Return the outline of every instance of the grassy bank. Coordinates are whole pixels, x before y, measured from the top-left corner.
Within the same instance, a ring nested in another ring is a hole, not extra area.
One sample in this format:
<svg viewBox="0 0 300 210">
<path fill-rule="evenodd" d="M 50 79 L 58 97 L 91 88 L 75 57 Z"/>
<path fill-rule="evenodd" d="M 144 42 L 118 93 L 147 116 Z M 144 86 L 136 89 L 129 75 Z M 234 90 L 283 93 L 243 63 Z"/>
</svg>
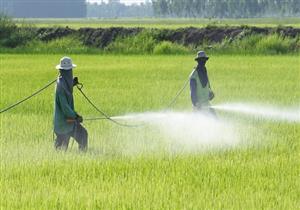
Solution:
<svg viewBox="0 0 300 210">
<path fill-rule="evenodd" d="M 83 122 L 89 133 L 90 148 L 87 154 L 77 154 L 76 142 L 68 153 L 58 153 L 53 150 L 52 132 L 53 100 L 54 86 L 34 99 L 7 113 L 1 115 L 0 146 L 0 190 L 0 209 L 171 209 L 297 209 L 299 205 L 299 165 L 300 141 L 299 124 L 271 121 L 218 112 L 219 117 L 229 124 L 233 123 L 240 136 L 234 147 L 203 150 L 174 152 L 171 148 L 178 143 L 155 127 L 149 126 L 138 129 L 120 128 L 106 121 Z M 97 104 L 111 115 L 161 110 L 171 99 L 187 78 L 195 64 L 192 55 L 169 56 L 83 55 L 70 55 L 78 66 L 74 73 L 84 85 L 84 90 Z M 216 95 L 213 104 L 232 101 L 268 103 L 284 107 L 299 106 L 300 89 L 299 82 L 299 56 L 241 56 L 223 55 L 211 57 L 208 63 L 208 70 L 212 86 Z M 1 93 L 0 108 L 4 107 L 32 92 L 57 76 L 57 72 L 54 68 L 62 54 L 53 55 L 46 54 L 36 55 L 0 54 L 1 66 Z M 84 117 L 96 115 L 75 89 L 75 107 Z M 177 111 L 191 111 L 189 91 L 185 90 L 174 107 Z M 183 138 L 180 142 L 188 142 L 188 138 Z"/>
<path fill-rule="evenodd" d="M 204 50 L 211 54 L 226 54 L 263 55 L 286 54 L 299 54 L 300 50 L 300 41 L 299 37 L 293 38 L 284 37 L 276 34 L 267 36 L 263 35 L 251 35 L 241 39 L 232 40 L 228 39 L 223 40 L 221 43 L 210 43 L 206 42 L 198 45 L 199 46 L 190 45 L 186 46 L 181 44 L 168 41 L 157 41 L 151 32 L 146 32 L 138 35 L 122 38 L 118 38 L 107 46 L 102 48 L 98 48 L 86 46 L 81 39 L 75 36 L 69 36 L 62 38 L 49 41 L 32 40 L 13 48 L 4 46 L 0 47 L 0 53 L 41 54 L 39 53 L 46 54 L 97 54 L 142 54 L 149 55 L 153 54 L 158 55 L 171 55 L 194 54 L 199 50 Z"/>
<path fill-rule="evenodd" d="M 42 53 L 58 54 L 62 53 L 75 54 L 149 54 L 163 55 L 174 54 L 178 55 L 185 54 L 194 54 L 199 50 L 205 50 L 209 53 L 230 54 L 258 54 L 262 55 L 285 54 L 299 54 L 300 50 L 300 38 L 298 29 L 280 27 L 274 28 L 252 28 L 247 26 L 236 28 L 228 26 L 222 27 L 215 24 L 206 26 L 201 32 L 199 28 L 188 28 L 189 25 L 182 29 L 170 30 L 159 28 L 154 29 L 144 28 L 111 28 L 89 29 L 83 28 L 78 30 L 74 30 L 69 28 L 37 28 L 36 25 L 28 25 L 18 26 L 17 22 L 11 19 L 4 17 L 0 17 L 0 53 L 33 53 L 37 54 Z"/>
</svg>

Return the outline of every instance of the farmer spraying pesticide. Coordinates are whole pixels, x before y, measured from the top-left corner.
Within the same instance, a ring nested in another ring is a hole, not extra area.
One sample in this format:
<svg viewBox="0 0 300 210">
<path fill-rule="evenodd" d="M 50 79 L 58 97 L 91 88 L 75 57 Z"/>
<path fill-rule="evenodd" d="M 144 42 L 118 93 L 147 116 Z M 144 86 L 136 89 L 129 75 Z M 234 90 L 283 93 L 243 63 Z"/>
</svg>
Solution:
<svg viewBox="0 0 300 210">
<path fill-rule="evenodd" d="M 211 106 L 209 101 L 213 99 L 214 98 L 214 94 L 211 89 L 210 84 L 207 73 L 206 64 L 206 63 L 209 58 L 204 51 L 199 51 L 195 60 L 198 64 L 196 68 L 193 71 L 190 77 L 190 86 L 191 98 L 193 106 L 195 111 L 199 111 L 216 115 L 214 110 L 209 106 Z"/>
<path fill-rule="evenodd" d="M 78 85 L 78 79 L 75 77 L 73 80 L 73 69 L 77 65 L 72 64 L 72 60 L 68 57 L 64 57 L 60 60 L 60 64 L 56 66 L 60 73 L 57 82 L 55 96 L 55 102 L 54 125 L 54 131 L 57 137 L 55 143 L 55 148 L 67 150 L 69 142 L 70 137 L 72 137 L 78 142 L 80 151 L 85 151 L 87 148 L 88 138 L 88 134 L 86 129 L 80 124 L 83 120 L 81 116 L 76 113 L 74 109 L 73 86 Z"/>
</svg>

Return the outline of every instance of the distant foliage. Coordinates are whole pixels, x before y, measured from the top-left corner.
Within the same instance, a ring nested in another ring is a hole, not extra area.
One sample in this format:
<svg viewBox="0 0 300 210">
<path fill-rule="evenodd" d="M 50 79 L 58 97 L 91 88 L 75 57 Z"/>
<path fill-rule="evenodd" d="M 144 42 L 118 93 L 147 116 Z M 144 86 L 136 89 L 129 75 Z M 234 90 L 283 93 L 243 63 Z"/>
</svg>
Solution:
<svg viewBox="0 0 300 210">
<path fill-rule="evenodd" d="M 167 54 L 178 54 L 176 55 L 183 54 L 187 54 L 191 52 L 190 49 L 187 48 L 181 45 L 174 43 L 166 41 L 164 41 L 155 46 L 155 47 L 153 51 L 154 54 L 162 55 Z"/>
<path fill-rule="evenodd" d="M 197 1 L 189 0 L 152 0 L 154 12 L 155 16 L 170 17 L 187 17 L 222 18 L 238 18 L 261 17 L 271 17 L 294 16 L 300 16 L 300 0 L 195 0 Z"/>
<path fill-rule="evenodd" d="M 259 41 L 256 45 L 256 48 L 257 52 L 269 54 L 284 54 L 290 52 L 292 52 L 296 50 L 295 48 L 297 43 L 295 39 L 289 39 L 279 35 L 272 35 L 261 39 Z"/>
<path fill-rule="evenodd" d="M 133 17 L 153 17 L 154 13 L 153 12 L 152 4 L 149 1 L 144 4 L 136 5 L 138 4 L 128 5 L 122 4 L 120 1 L 116 0 L 111 0 L 106 3 L 104 2 L 100 3 L 102 4 L 92 3 L 88 3 L 87 6 L 87 17 L 91 17 L 112 18 Z"/>
<path fill-rule="evenodd" d="M 21 27 L 17 27 L 17 26 L 13 21 L 12 19 L 4 15 L 0 15 L 0 46 L 4 47 L 13 48 L 17 47 L 18 46 L 23 45 L 27 43 L 27 41 L 31 40 L 33 36 L 33 34 L 29 27 L 25 31 L 25 29 Z"/>
<path fill-rule="evenodd" d="M 275 28 L 271 31 L 267 28 L 251 28 L 247 27 L 233 28 L 221 28 L 209 26 L 200 30 L 195 28 L 182 28 L 177 30 L 155 29 L 145 29 L 137 28 L 127 31 L 121 28 L 96 29 L 80 30 L 75 30 L 67 28 L 36 28 L 28 26 L 18 27 L 12 19 L 5 16 L 0 16 L 0 52 L 27 53 L 67 53 L 71 54 L 90 53 L 134 54 L 180 54 L 195 53 L 199 50 L 204 49 L 210 53 L 214 52 L 221 53 L 252 54 L 291 54 L 300 52 L 300 36 L 297 29 L 289 28 Z M 92 42 L 87 43 L 84 37 Z M 91 37 L 91 33 L 96 35 Z M 227 35 L 223 34 L 227 31 Z M 102 38 L 99 38 L 102 33 Z M 238 34 L 234 36 L 231 34 Z"/>
<path fill-rule="evenodd" d="M 30 43 L 23 49 L 34 53 L 50 53 L 48 54 L 57 53 L 67 54 L 76 53 L 87 53 L 88 51 L 88 47 L 84 46 L 77 37 L 69 36 L 58 39 L 54 39 L 50 41 L 44 42 L 39 40 L 35 40 Z"/>
<path fill-rule="evenodd" d="M 230 40 L 225 40 L 221 43 L 213 45 L 211 51 L 223 53 L 251 54 L 280 54 L 295 53 L 299 53 L 300 47 L 300 37 L 292 38 L 285 37 L 277 34 L 273 34 L 271 35 L 251 35 L 247 36 L 242 39 L 237 39 L 232 41 Z"/>
<path fill-rule="evenodd" d="M 24 17 L 57 18 L 79 18 L 86 17 L 111 18 L 134 17 L 163 17 L 214 18 L 242 18 L 265 17 L 300 17 L 300 0 L 147 0 L 145 3 L 139 4 L 124 5 L 120 0 L 103 0 L 98 3 L 87 3 L 86 0 L 0 0 L 0 12 L 16 17 L 26 18 Z"/>
<path fill-rule="evenodd" d="M 144 30 L 137 35 L 135 36 L 129 36 L 124 38 L 122 37 L 119 38 L 110 44 L 105 50 L 109 52 L 119 53 L 132 54 L 137 54 L 141 53 L 143 54 L 148 53 L 152 53 L 155 46 L 156 46 L 157 42 L 154 38 L 152 32 L 147 30 Z"/>
<path fill-rule="evenodd" d="M 170 42 L 168 41 L 163 41 L 161 42 L 155 39 L 154 33 L 150 30 L 144 30 L 144 31 L 135 36 L 121 37 L 116 40 L 109 45 L 109 46 L 104 49 L 104 51 L 112 53 L 129 54 L 158 54 L 162 55 L 166 54 L 187 54 L 192 52 L 191 49 L 179 44 Z"/>
</svg>

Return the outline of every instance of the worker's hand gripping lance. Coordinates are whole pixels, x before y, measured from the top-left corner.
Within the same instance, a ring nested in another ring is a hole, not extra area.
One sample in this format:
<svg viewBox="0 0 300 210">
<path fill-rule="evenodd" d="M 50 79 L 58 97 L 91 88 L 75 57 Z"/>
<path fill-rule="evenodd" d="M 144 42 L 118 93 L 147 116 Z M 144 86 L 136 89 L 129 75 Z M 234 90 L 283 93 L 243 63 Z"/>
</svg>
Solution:
<svg viewBox="0 0 300 210">
<path fill-rule="evenodd" d="M 76 86 L 77 88 L 82 89 L 83 88 L 83 84 L 79 82 L 78 77 L 74 77 L 73 82 L 73 86 Z"/>
</svg>

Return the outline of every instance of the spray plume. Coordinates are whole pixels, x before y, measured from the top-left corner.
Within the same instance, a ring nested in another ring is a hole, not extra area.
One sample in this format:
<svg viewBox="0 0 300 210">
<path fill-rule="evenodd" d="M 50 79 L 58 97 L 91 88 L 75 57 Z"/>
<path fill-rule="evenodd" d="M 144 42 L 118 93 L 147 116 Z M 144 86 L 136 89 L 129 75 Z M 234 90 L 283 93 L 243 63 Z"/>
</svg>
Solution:
<svg viewBox="0 0 300 210">
<path fill-rule="evenodd" d="M 275 107 L 264 105 L 246 104 L 242 103 L 225 103 L 227 104 L 222 104 L 213 106 L 213 108 L 217 110 L 221 110 L 229 112 L 233 112 L 254 116 L 259 118 L 272 120 L 277 121 L 295 122 L 298 123 L 300 122 L 300 108 L 283 108 Z"/>
<path fill-rule="evenodd" d="M 189 112 L 148 112 L 146 113 L 142 113 L 113 117 L 113 119 L 145 123 L 146 127 L 141 128 L 141 132 L 144 136 L 141 138 L 137 136 L 130 138 L 133 139 L 141 139 L 136 143 L 131 143 L 126 146 L 124 150 L 131 151 L 135 148 L 140 148 L 141 146 L 136 144 L 140 144 L 142 141 L 147 142 L 147 148 L 161 147 L 163 145 L 168 145 L 167 148 L 176 153 L 179 152 L 195 152 L 213 149 L 222 149 L 231 148 L 239 144 L 239 136 L 235 126 L 228 121 L 224 121 L 211 116 L 199 113 Z M 148 135 L 151 139 L 150 141 L 144 138 Z M 164 142 L 154 142 L 157 140 Z M 153 150 L 159 150 L 161 148 Z"/>
<path fill-rule="evenodd" d="M 119 148 L 123 154 L 133 154 L 149 152 L 152 154 L 165 148 L 169 151 L 177 153 L 185 152 L 190 153 L 215 149 L 220 150 L 261 143 L 260 138 L 256 141 L 252 136 L 262 135 L 261 130 L 251 123 L 245 124 L 230 117 L 221 115 L 217 118 L 212 116 L 196 112 L 169 112 L 149 112 L 125 115 L 112 117 L 112 119 L 120 121 L 132 122 L 136 123 L 139 122 L 145 124 L 146 126 L 133 130 L 127 130 L 127 136 L 122 136 L 122 139 L 127 139 Z M 263 105 L 259 105 L 239 103 L 227 103 L 218 105 L 212 106 L 213 109 L 234 113 L 247 115 L 261 119 L 294 123 L 300 122 L 300 108 L 282 108 Z"/>
</svg>

